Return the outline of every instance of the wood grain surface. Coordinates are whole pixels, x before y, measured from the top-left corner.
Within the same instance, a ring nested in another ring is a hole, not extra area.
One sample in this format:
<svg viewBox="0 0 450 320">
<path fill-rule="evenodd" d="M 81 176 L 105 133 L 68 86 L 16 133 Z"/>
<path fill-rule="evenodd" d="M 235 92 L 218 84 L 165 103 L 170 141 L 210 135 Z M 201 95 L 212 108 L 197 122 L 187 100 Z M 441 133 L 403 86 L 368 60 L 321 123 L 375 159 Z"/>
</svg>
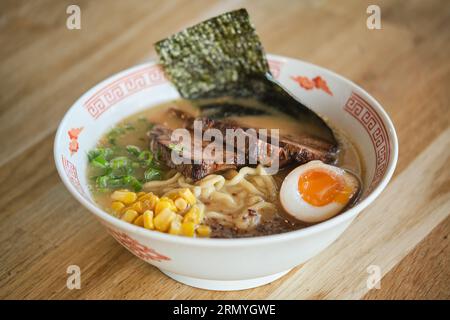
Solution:
<svg viewBox="0 0 450 320">
<path fill-rule="evenodd" d="M 358 1 L 233 0 L 229 1 L 145 1 L 131 0 L 67 1 L 45 0 L 27 1 L 1 0 L 0 5 L 0 293 L 0 298 L 91 299 L 160 299 L 299 299 L 310 298 L 343 299 L 450 298 L 450 253 L 448 237 L 450 230 L 450 1 Z M 393 120 L 399 137 L 400 150 L 398 167 L 391 182 L 379 198 L 359 216 L 342 237 L 322 253 L 275 282 L 259 288 L 235 292 L 213 292 L 191 288 L 169 279 L 155 268 L 134 257 L 107 234 L 101 225 L 65 189 L 55 170 L 52 152 L 55 130 L 64 113 L 81 94 L 100 81 L 114 73 L 155 56 L 152 43 L 185 27 L 222 12 L 241 7 L 247 8 L 268 52 L 299 58 L 326 67 L 347 77 L 368 90 L 385 108 Z M 66 9 L 69 4 L 78 4 L 81 9 L 82 30 L 66 29 Z M 382 30 L 367 30 L 367 6 L 376 2 L 381 8 Z M 81 267 L 81 290 L 68 290 L 66 268 L 73 263 Z M 368 290 L 368 267 L 378 265 L 383 276 L 379 289 Z"/>
</svg>

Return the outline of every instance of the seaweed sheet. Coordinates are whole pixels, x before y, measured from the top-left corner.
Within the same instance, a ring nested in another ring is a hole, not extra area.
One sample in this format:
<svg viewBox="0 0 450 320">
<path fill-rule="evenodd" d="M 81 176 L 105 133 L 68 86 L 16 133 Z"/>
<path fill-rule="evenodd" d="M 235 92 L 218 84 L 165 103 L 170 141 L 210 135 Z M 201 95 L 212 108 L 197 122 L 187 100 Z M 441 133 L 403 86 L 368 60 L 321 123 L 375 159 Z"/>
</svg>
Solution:
<svg viewBox="0 0 450 320">
<path fill-rule="evenodd" d="M 245 9 L 238 9 L 218 16 L 197 24 L 156 43 L 155 48 L 166 73 L 183 98 L 194 100 L 199 99 L 223 97 L 255 99 L 272 108 L 294 117 L 300 122 L 311 124 L 321 127 L 325 137 L 330 142 L 337 143 L 332 131 L 322 118 L 308 108 L 273 79 L 265 55 L 263 47 Z M 213 117 L 248 114 L 249 109 L 223 104 L 201 107 Z"/>
<path fill-rule="evenodd" d="M 213 97 L 232 94 L 242 96 L 250 95 L 250 90 L 244 91 L 247 86 L 246 81 L 251 78 L 262 78 L 265 74 L 270 73 L 268 65 L 261 42 L 250 22 L 248 13 L 244 8 L 212 18 L 182 31 L 156 43 L 155 48 L 166 73 L 183 97 L 190 99 Z"/>
</svg>

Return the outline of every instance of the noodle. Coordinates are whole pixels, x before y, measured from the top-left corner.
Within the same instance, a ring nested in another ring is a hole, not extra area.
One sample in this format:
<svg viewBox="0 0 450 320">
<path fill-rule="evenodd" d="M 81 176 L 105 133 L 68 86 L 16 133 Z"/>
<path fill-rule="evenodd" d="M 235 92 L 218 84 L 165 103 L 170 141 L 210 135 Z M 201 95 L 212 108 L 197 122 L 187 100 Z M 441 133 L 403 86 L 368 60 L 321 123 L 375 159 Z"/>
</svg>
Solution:
<svg viewBox="0 0 450 320">
<path fill-rule="evenodd" d="M 216 220 L 223 224 L 235 226 L 239 229 L 247 229 L 256 226 L 261 221 L 261 216 L 265 211 L 276 212 L 276 206 L 270 202 L 276 194 L 277 190 L 275 182 L 272 177 L 267 174 L 263 167 L 260 164 L 257 168 L 244 167 L 237 171 L 230 171 L 224 175 L 232 178 L 227 180 L 223 175 L 211 174 L 200 180 L 195 183 L 184 177 L 179 173 L 164 181 L 154 181 L 146 183 L 143 188 L 147 191 L 151 191 L 161 196 L 167 196 L 181 188 L 189 188 L 197 198 L 201 205 L 205 205 L 205 217 L 208 219 Z"/>
</svg>

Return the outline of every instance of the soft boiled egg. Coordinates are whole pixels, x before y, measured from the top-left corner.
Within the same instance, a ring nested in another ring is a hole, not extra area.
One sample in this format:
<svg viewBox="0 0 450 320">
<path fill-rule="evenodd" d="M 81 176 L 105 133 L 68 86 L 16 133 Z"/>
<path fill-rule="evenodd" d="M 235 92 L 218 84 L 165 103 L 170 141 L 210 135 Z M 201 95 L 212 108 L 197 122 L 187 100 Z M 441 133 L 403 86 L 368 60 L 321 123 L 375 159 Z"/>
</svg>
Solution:
<svg viewBox="0 0 450 320">
<path fill-rule="evenodd" d="M 320 161 L 311 161 L 292 170 L 283 181 L 280 192 L 280 201 L 286 212 L 298 220 L 309 223 L 313 223 L 326 220 L 336 215 L 340 212 L 355 198 L 359 191 L 360 185 L 358 178 L 343 169 L 330 165 L 325 164 Z"/>
</svg>

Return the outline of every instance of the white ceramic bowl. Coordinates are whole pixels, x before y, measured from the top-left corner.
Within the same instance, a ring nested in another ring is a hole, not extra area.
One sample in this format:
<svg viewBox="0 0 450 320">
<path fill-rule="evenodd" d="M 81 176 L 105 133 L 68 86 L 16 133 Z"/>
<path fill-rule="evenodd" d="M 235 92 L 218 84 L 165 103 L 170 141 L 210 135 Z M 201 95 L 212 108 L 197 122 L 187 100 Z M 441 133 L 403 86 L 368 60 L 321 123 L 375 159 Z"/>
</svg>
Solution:
<svg viewBox="0 0 450 320">
<path fill-rule="evenodd" d="M 87 153 L 107 130 L 125 117 L 168 100 L 179 97 L 178 93 L 165 77 L 159 66 L 153 62 L 136 66 L 108 78 L 91 89 L 75 102 L 60 123 L 54 142 L 54 155 L 57 169 L 63 182 L 76 199 L 97 217 L 115 239 L 135 255 L 158 268 L 167 275 L 178 281 L 196 287 L 215 290 L 237 290 L 259 286 L 279 278 L 291 269 L 318 254 L 339 237 L 361 211 L 377 198 L 387 184 L 395 169 L 398 151 L 398 143 L 393 124 L 378 102 L 365 91 L 350 81 L 330 71 L 302 61 L 279 56 L 268 55 L 269 63 L 273 74 L 282 84 L 314 110 L 326 117 L 349 136 L 361 153 L 365 166 L 365 188 L 362 201 L 351 209 L 329 220 L 307 228 L 277 235 L 240 239 L 205 239 L 181 237 L 148 230 L 122 221 L 108 214 L 94 203 L 88 189 L 88 183 L 86 175 Z M 308 88 L 315 83 L 315 88 Z"/>
</svg>

